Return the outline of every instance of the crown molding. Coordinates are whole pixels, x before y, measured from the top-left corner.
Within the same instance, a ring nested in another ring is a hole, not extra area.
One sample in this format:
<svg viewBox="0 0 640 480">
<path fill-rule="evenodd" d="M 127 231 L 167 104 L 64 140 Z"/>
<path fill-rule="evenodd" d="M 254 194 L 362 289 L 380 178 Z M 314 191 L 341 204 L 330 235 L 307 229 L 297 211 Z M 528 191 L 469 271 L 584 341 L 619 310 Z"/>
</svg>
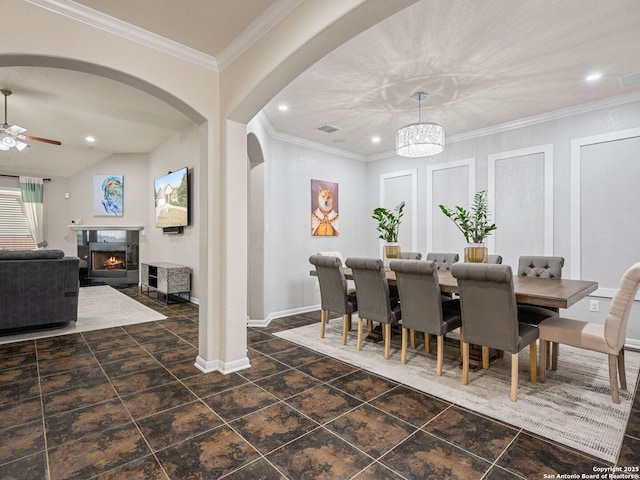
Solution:
<svg viewBox="0 0 640 480">
<path fill-rule="evenodd" d="M 264 128 L 268 135 L 273 139 L 308 148 L 343 157 L 359 161 L 367 161 L 367 157 L 363 155 L 358 154 L 304 139 L 276 131 L 271 123 L 265 113 L 261 110 L 255 117 Z"/>
<path fill-rule="evenodd" d="M 586 113 L 606 108 L 611 108 L 640 100 L 640 92 L 634 92 L 615 96 L 542 114 L 528 117 L 484 128 L 445 137 L 446 145 L 454 143 L 482 137 L 494 134 L 502 133 L 513 130 Z M 388 151 L 377 154 L 371 156 L 365 157 L 365 161 L 373 161 L 396 157 L 395 151 Z"/>
<path fill-rule="evenodd" d="M 27 2 L 110 33 L 176 57 L 188 62 L 219 72 L 231 63 L 300 4 L 304 0 L 278 0 L 271 5 L 220 53 L 218 57 L 214 57 L 100 12 L 70 0 L 26 0 Z"/>
<path fill-rule="evenodd" d="M 277 0 L 271 5 L 225 48 L 217 56 L 217 63 L 220 70 L 223 70 L 252 45 L 284 18 L 304 0 Z"/>
<path fill-rule="evenodd" d="M 446 138 L 446 143 L 453 143 L 508 131 L 568 117 L 587 113 L 605 108 L 609 108 L 629 103 L 640 100 L 640 91 L 628 94 L 624 94 L 611 97 L 546 113 L 538 115 L 527 117 L 511 122 L 507 122 L 489 127 L 459 134 Z"/>
<path fill-rule="evenodd" d="M 70 0 L 26 0 L 27 2 L 64 16 L 121 37 L 146 46 L 211 70 L 219 71 L 218 64 L 216 58 L 166 38 L 107 15 Z"/>
</svg>

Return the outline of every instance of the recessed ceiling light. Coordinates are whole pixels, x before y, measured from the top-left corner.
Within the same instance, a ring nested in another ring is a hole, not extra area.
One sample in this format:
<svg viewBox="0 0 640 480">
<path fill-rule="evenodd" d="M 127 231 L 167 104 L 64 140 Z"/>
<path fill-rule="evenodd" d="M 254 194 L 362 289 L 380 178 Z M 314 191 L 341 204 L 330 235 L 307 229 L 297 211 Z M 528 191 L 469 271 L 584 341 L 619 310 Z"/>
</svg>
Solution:
<svg viewBox="0 0 640 480">
<path fill-rule="evenodd" d="M 588 75 L 585 79 L 587 80 L 585 81 L 593 82 L 599 80 L 602 76 L 602 74 L 598 72 Z"/>
<path fill-rule="evenodd" d="M 286 111 L 288 110 L 288 106 L 283 104 L 282 104 L 278 106 L 278 109 L 281 111 Z"/>
<path fill-rule="evenodd" d="M 378 136 L 373 136 L 371 139 L 372 142 L 375 143 L 379 143 L 381 140 L 382 139 Z"/>
<path fill-rule="evenodd" d="M 85 139 L 86 141 L 91 143 L 95 142 L 95 138 L 92 136 L 89 136 L 85 137 Z"/>
</svg>

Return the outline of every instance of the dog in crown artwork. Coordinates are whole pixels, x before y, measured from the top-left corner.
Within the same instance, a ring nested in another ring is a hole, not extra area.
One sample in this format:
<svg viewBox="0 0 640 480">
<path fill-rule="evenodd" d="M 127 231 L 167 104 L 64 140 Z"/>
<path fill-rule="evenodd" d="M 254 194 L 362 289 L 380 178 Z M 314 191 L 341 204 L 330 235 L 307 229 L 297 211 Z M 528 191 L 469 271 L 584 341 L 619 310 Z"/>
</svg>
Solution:
<svg viewBox="0 0 640 480">
<path fill-rule="evenodd" d="M 339 218 L 337 196 L 337 184 L 328 182 L 319 182 L 312 180 L 312 191 L 315 195 L 315 202 L 312 202 L 311 224 L 311 232 L 313 236 L 339 236 Z"/>
</svg>

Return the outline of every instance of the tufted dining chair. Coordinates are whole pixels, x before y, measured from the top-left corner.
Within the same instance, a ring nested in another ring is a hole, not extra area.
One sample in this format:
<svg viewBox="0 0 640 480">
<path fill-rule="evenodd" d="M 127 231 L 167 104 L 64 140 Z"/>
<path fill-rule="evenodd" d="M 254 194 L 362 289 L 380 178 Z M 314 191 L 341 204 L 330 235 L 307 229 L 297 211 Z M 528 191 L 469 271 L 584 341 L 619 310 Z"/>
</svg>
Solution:
<svg viewBox="0 0 640 480">
<path fill-rule="evenodd" d="M 357 309 L 357 298 L 354 292 L 349 294 L 341 260 L 337 257 L 325 255 L 313 255 L 309 257 L 309 262 L 314 265 L 317 273 L 321 297 L 321 338 L 325 337 L 326 324 L 328 323 L 330 312 L 339 313 L 343 318 L 343 335 L 342 344 L 345 345 L 347 340 L 347 335 L 351 325 L 351 316 Z"/>
<path fill-rule="evenodd" d="M 624 359 L 624 345 L 630 312 L 640 285 L 640 261 L 631 266 L 624 274 L 612 299 L 608 315 L 604 324 L 591 323 L 579 320 L 560 317 L 550 318 L 545 320 L 539 324 L 540 352 L 540 362 L 541 368 L 540 381 L 545 382 L 546 351 L 549 342 L 560 343 L 607 354 L 608 358 L 610 387 L 613 403 L 619 404 L 618 377 L 620 382 L 620 388 L 627 389 Z M 557 364 L 557 358 L 554 358 L 554 371 Z M 557 349 L 552 355 L 557 356 Z"/>
<path fill-rule="evenodd" d="M 437 357 L 436 374 L 441 377 L 443 366 L 444 334 L 462 326 L 461 325 L 459 302 L 450 301 L 446 303 L 455 304 L 456 308 L 443 310 L 442 300 L 436 267 L 434 262 L 413 260 L 393 260 L 389 265 L 391 270 L 395 272 L 402 310 L 402 346 L 401 363 L 405 365 L 407 354 L 407 331 L 410 331 L 412 342 L 412 348 L 415 348 L 415 331 L 424 332 L 425 351 L 430 354 L 430 335 L 437 335 Z"/>
<path fill-rule="evenodd" d="M 400 254 L 400 259 L 416 260 L 421 260 L 423 255 L 419 252 L 405 252 L 401 251 Z"/>
<path fill-rule="evenodd" d="M 520 310 L 516 302 L 512 271 L 509 265 L 477 263 L 459 263 L 452 266 L 452 275 L 457 279 L 460 294 L 462 326 L 464 335 L 463 344 L 463 384 L 467 385 L 469 374 L 469 344 L 481 345 L 483 352 L 483 367 L 488 367 L 488 349 L 492 348 L 511 353 L 511 401 L 517 401 L 518 379 L 518 353 L 528 345 L 530 349 L 530 381 L 536 383 L 537 375 L 536 342 L 538 338 L 538 329 L 529 323 L 542 320 L 537 318 L 530 318 L 528 313 Z"/>
<path fill-rule="evenodd" d="M 557 256 L 520 256 L 518 264 L 518 275 L 546 278 L 561 278 L 564 264 L 564 258 Z M 543 318 L 545 312 L 549 312 L 549 316 L 559 316 L 559 308 L 525 305 L 521 305 L 522 308 L 526 308 L 530 313 L 539 315 L 532 315 L 531 318 Z M 553 358 L 557 358 L 559 345 L 554 342 L 551 349 L 556 353 L 552 358 L 552 350 L 547 350 L 547 365 L 554 362 Z"/>
<path fill-rule="evenodd" d="M 562 269 L 564 265 L 564 258 L 556 256 L 520 256 L 518 264 L 518 275 L 533 276 L 547 278 L 561 278 L 562 274 Z"/>
<path fill-rule="evenodd" d="M 459 260 L 459 254 L 455 253 L 437 253 L 431 252 L 427 253 L 426 260 L 432 261 L 435 263 L 438 270 L 451 270 L 451 266 Z"/>
<path fill-rule="evenodd" d="M 399 302 L 389 297 L 389 287 L 382 259 L 351 257 L 346 260 L 347 267 L 351 268 L 356 286 L 358 305 L 358 325 L 357 350 L 361 350 L 362 344 L 363 319 L 372 322 L 379 322 L 382 327 L 385 345 L 384 356 L 385 360 L 390 357 L 391 325 L 399 322 L 402 316 Z"/>
</svg>

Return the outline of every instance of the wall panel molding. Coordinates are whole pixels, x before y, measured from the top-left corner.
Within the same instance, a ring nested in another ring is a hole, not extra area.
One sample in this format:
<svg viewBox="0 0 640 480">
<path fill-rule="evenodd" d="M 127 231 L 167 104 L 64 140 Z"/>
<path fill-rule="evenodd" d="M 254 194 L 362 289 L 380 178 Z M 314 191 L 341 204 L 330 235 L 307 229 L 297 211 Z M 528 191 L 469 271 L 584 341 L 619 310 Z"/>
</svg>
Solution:
<svg viewBox="0 0 640 480">
<path fill-rule="evenodd" d="M 385 205 L 385 182 L 390 179 L 398 178 L 407 176 L 410 177 L 411 185 L 411 191 L 410 195 L 411 199 L 411 219 L 410 217 L 412 231 L 411 240 L 411 251 L 415 251 L 417 246 L 418 217 L 417 213 L 418 209 L 417 201 L 418 202 L 417 188 L 418 180 L 418 172 L 417 168 L 385 173 L 380 175 L 380 205 Z M 381 239 L 380 244 L 380 251 L 383 252 L 383 247 L 384 243 Z M 384 258 L 383 254 L 380 258 Z"/>
<path fill-rule="evenodd" d="M 469 199 L 472 199 L 476 188 L 476 157 L 470 158 L 433 165 L 427 167 L 427 201 L 426 209 L 427 241 L 426 252 L 433 252 L 433 230 L 431 227 L 433 224 L 433 211 L 435 203 L 433 199 L 433 179 L 435 172 L 442 170 L 464 167 L 468 167 L 468 182 L 469 188 L 468 193 Z"/>
<path fill-rule="evenodd" d="M 487 198 L 490 211 L 494 216 L 498 207 L 496 204 L 496 164 L 500 161 L 520 157 L 539 154 L 543 154 L 544 170 L 543 184 L 544 192 L 543 218 L 544 222 L 543 247 L 544 255 L 551 256 L 554 250 L 553 247 L 554 233 L 553 229 L 554 215 L 553 168 L 553 144 L 544 144 L 535 146 L 488 155 L 488 185 Z M 488 237 L 487 245 L 490 252 L 495 252 L 495 235 L 499 230 L 499 225 L 497 230 Z"/>
<path fill-rule="evenodd" d="M 579 138 L 571 140 L 571 165 L 570 188 L 570 218 L 571 278 L 582 279 L 582 195 L 581 189 L 582 183 L 581 169 L 582 165 L 582 147 L 604 143 L 612 142 L 640 137 L 640 128 L 634 128 Z M 591 296 L 612 297 L 615 292 L 615 288 L 600 288 Z M 640 301 L 640 293 L 635 299 Z"/>
</svg>

